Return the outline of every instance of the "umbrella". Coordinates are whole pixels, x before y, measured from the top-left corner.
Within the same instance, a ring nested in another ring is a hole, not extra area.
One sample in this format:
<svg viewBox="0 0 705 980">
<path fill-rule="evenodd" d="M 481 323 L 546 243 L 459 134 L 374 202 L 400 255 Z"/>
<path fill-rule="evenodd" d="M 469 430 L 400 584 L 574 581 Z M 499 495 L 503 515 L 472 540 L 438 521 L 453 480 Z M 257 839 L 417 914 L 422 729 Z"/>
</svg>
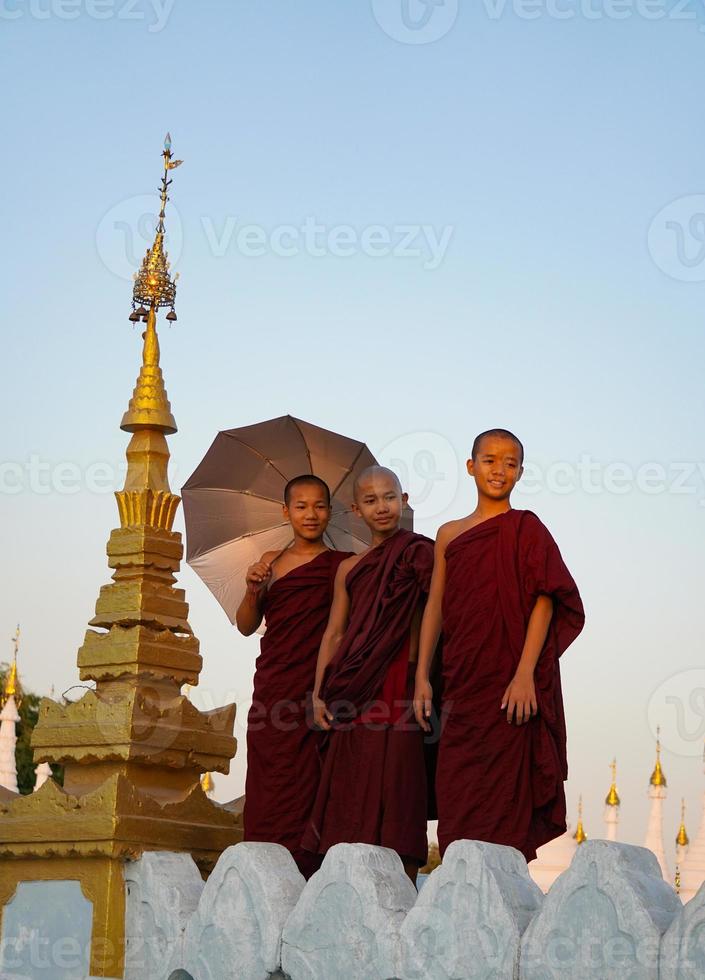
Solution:
<svg viewBox="0 0 705 980">
<path fill-rule="evenodd" d="M 331 489 L 332 515 L 324 540 L 332 548 L 359 553 L 370 545 L 369 529 L 351 510 L 354 482 L 360 472 L 377 461 L 365 444 L 287 415 L 260 423 L 220 432 L 197 468 L 182 488 L 187 540 L 186 560 L 210 589 L 233 623 L 237 609 L 245 593 L 245 573 L 248 566 L 259 559 L 265 551 L 285 549 L 292 541 L 291 527 L 282 515 L 283 494 L 286 482 L 299 475 L 309 472 L 323 479 Z M 407 506 L 401 523 L 408 528 L 413 526 L 413 511 Z"/>
</svg>

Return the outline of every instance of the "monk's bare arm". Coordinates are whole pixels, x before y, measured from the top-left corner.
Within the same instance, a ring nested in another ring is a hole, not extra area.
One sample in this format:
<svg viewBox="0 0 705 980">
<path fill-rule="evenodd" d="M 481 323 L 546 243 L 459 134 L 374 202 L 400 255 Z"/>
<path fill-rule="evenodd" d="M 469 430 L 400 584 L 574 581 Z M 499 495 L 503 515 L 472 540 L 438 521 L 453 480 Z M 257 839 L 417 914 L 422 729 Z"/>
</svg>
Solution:
<svg viewBox="0 0 705 980">
<path fill-rule="evenodd" d="M 333 599 L 327 626 L 322 638 L 317 661 L 313 695 L 313 705 L 314 721 L 317 726 L 325 730 L 331 729 L 332 716 L 319 696 L 323 678 L 326 668 L 335 655 L 348 623 L 350 602 L 345 582 L 350 565 L 346 559 L 340 565 L 336 574 Z"/>
<path fill-rule="evenodd" d="M 523 650 L 516 672 L 502 699 L 501 710 L 507 709 L 507 719 L 510 723 L 515 712 L 517 725 L 524 723 L 537 713 L 537 705 L 534 680 L 534 671 L 545 643 L 553 613 L 553 601 L 549 596 L 540 595 L 537 599 L 529 619 Z"/>
<path fill-rule="evenodd" d="M 430 682 L 430 673 L 442 626 L 442 602 L 445 583 L 445 550 L 452 534 L 449 525 L 445 525 L 439 530 L 434 551 L 434 564 L 428 597 L 422 619 L 419 642 L 419 654 L 417 667 L 414 700 L 414 711 L 417 722 L 426 732 L 431 730 L 429 722 L 432 706 L 432 690 Z"/>
<path fill-rule="evenodd" d="M 266 587 L 272 573 L 271 563 L 277 552 L 270 551 L 265 553 L 260 560 L 249 567 L 246 573 L 246 592 L 236 614 L 236 625 L 241 634 L 248 636 L 255 632 L 262 622 L 263 614 L 262 607 Z"/>
</svg>

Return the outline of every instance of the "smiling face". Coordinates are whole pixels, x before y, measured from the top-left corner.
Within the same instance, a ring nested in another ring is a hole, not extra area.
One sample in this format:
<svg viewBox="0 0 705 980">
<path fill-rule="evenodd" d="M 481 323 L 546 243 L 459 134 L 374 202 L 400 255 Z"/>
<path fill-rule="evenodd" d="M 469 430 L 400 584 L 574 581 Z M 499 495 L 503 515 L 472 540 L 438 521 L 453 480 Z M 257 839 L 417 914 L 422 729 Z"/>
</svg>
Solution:
<svg viewBox="0 0 705 980">
<path fill-rule="evenodd" d="M 307 541 L 315 541 L 322 537 L 330 520 L 331 510 L 325 490 L 318 482 L 299 482 L 290 489 L 288 504 L 284 506 L 284 517 L 289 520 L 296 535 Z"/>
<path fill-rule="evenodd" d="M 385 537 L 398 529 L 404 506 L 408 499 L 408 495 L 402 492 L 398 477 L 391 471 L 382 467 L 371 467 L 360 475 L 356 481 L 354 500 L 352 508 L 378 538 Z"/>
<path fill-rule="evenodd" d="M 488 435 L 482 439 L 474 457 L 467 461 L 468 473 L 475 479 L 479 496 L 498 501 L 507 500 L 523 472 L 521 448 L 515 440 L 507 437 Z"/>
</svg>

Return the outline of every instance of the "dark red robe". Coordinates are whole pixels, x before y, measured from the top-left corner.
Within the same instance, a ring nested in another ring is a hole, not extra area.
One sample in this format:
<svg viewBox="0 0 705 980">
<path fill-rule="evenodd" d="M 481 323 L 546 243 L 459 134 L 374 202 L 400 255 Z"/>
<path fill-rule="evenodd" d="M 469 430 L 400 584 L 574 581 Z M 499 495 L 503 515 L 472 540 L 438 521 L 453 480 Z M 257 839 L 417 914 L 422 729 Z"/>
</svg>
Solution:
<svg viewBox="0 0 705 980">
<path fill-rule="evenodd" d="M 255 670 L 253 703 L 248 716 L 246 793 L 244 815 L 244 840 L 280 843 L 289 849 L 303 874 L 308 877 L 317 868 L 309 852 L 302 851 L 300 845 L 320 776 L 319 745 L 321 734 L 312 728 L 309 706 L 319 647 L 329 616 L 335 576 L 339 565 L 351 553 L 327 551 L 276 580 L 266 594 L 263 607 L 267 626 Z"/>
<path fill-rule="evenodd" d="M 324 676 L 320 694 L 338 721 L 327 741 L 320 784 L 303 846 L 321 855 L 339 841 L 375 844 L 395 849 L 404 859 L 425 864 L 427 853 L 426 829 L 427 807 L 424 737 L 413 716 L 414 665 L 408 663 L 410 631 L 414 615 L 428 594 L 433 563 L 433 544 L 428 538 L 402 529 L 368 553 L 349 572 L 345 583 L 350 597 L 349 623 L 341 643 Z"/>
<path fill-rule="evenodd" d="M 512 510 L 484 522 L 457 536 L 446 548 L 446 580 L 443 604 L 443 707 L 436 787 L 439 820 L 438 834 L 441 853 L 455 839 L 473 839 L 514 846 L 532 861 L 538 847 L 566 831 L 566 807 L 563 783 L 567 776 L 566 735 L 558 658 L 581 632 L 585 616 L 578 590 L 550 533 L 532 511 Z M 500 702 L 519 662 L 531 613 L 539 594 L 552 597 L 553 615 L 544 647 L 534 673 L 539 714 L 523 725 L 509 724 Z"/>
</svg>

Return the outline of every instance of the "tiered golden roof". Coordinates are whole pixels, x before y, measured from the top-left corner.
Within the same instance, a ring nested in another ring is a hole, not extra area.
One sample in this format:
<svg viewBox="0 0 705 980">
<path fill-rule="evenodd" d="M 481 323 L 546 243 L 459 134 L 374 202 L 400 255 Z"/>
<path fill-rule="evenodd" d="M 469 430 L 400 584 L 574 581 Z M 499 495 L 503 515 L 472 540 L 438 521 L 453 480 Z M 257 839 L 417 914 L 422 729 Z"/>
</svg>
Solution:
<svg viewBox="0 0 705 980">
<path fill-rule="evenodd" d="M 578 805 L 578 820 L 576 830 L 573 836 L 577 843 L 579 845 L 583 843 L 588 839 L 584 829 L 583 822 L 583 804 L 582 795 L 580 795 Z"/>
<path fill-rule="evenodd" d="M 94 905 L 91 976 L 123 976 L 125 890 L 122 863 L 148 850 L 187 851 L 206 875 L 224 849 L 242 838 L 240 818 L 208 799 L 201 785 L 201 775 L 213 771 L 227 773 L 236 749 L 233 728 L 236 706 L 232 704 L 201 713 L 181 692 L 184 684 L 197 685 L 202 664 L 198 641 L 190 628 L 184 591 L 175 585 L 183 552 L 181 535 L 171 529 L 180 498 L 169 489 L 167 434 L 176 431 L 160 370 L 156 318 L 158 308 L 174 303 L 174 282 L 149 280 L 151 255 L 161 263 L 168 170 L 175 166 L 167 140 L 161 212 L 154 245 L 145 260 L 134 292 L 137 300 L 150 303 L 143 316 L 146 326 L 139 379 L 121 427 L 131 433 L 124 489 L 116 493 L 121 526 L 112 531 L 107 545 L 108 563 L 113 570 L 112 582 L 101 588 L 95 613 L 78 654 L 80 677 L 97 685 L 74 703 L 61 704 L 43 698 L 32 740 L 35 763 L 47 761 L 64 764 L 64 786 L 49 779 L 36 793 L 0 803 L 0 908 L 9 900 L 19 880 L 76 878 Z"/>
<path fill-rule="evenodd" d="M 612 781 L 605 802 L 609 806 L 620 806 L 621 801 L 617 791 L 616 780 L 616 757 L 610 765 L 612 772 Z"/>
<path fill-rule="evenodd" d="M 660 727 L 657 726 L 656 753 L 656 759 L 655 766 L 650 778 L 650 785 L 658 787 L 667 787 L 667 781 L 660 762 Z"/>
</svg>

